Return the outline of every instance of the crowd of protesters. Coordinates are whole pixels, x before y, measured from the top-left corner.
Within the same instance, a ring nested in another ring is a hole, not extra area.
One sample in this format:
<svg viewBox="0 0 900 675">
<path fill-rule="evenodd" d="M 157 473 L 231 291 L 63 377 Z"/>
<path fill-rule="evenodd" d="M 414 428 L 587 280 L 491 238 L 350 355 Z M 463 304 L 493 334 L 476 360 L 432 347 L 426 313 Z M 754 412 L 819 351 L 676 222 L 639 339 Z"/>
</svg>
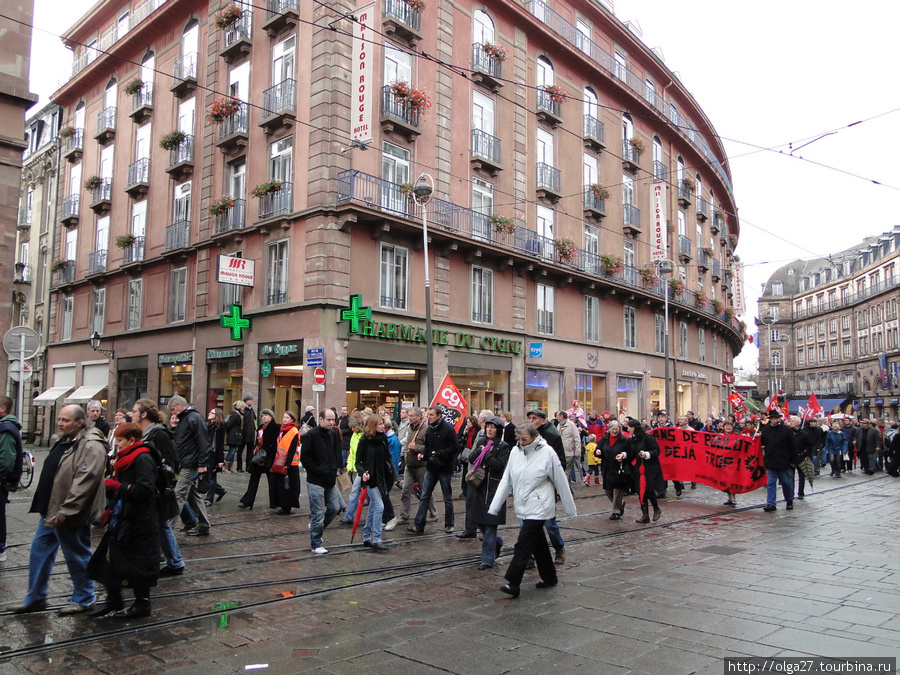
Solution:
<svg viewBox="0 0 900 675">
<path fill-rule="evenodd" d="M 775 511 L 779 484 L 788 510 L 805 497 L 806 482 L 828 469 L 835 479 L 848 472 L 900 474 L 900 433 L 873 420 L 841 416 L 832 420 L 787 418 L 772 410 L 763 419 L 697 418 L 690 410 L 671 421 L 665 409 L 651 420 L 584 411 L 575 400 L 570 409 L 553 414 L 530 408 L 518 425 L 512 413 L 483 410 L 462 420 L 458 433 L 438 406 L 401 408 L 396 418 L 387 410 L 306 409 L 301 418 L 287 410 L 278 424 L 271 409 L 255 412 L 252 395 L 234 403 L 227 417 L 219 407 L 210 409 L 206 419 L 180 396 L 172 396 L 167 419 L 152 400 L 141 399 L 130 409 L 116 409 L 110 426 L 98 401 L 62 407 L 58 417 L 59 436 L 44 463 L 30 510 L 41 517 L 31 548 L 28 591 L 23 602 L 6 608 L 15 614 L 44 610 L 56 550 L 62 548 L 74 589 L 70 601 L 60 614 L 88 613 L 94 617 L 138 618 L 150 615 L 150 590 L 161 576 L 180 576 L 185 566 L 174 531 L 190 536 L 210 535 L 208 511 L 228 494 L 216 474 L 250 474 L 237 508 L 253 510 L 261 483 L 267 487 L 269 507 L 275 515 L 290 515 L 301 503 L 301 464 L 306 473 L 311 551 L 324 556 L 324 531 L 334 519 L 355 530 L 367 504 L 361 546 L 376 552 L 388 551 L 382 535 L 402 523 L 410 534 L 422 535 L 438 518 L 433 492 L 441 487 L 444 532 L 455 534 L 454 480 L 459 475 L 461 498 L 465 500 L 465 524 L 457 539 L 483 539 L 478 570 L 492 569 L 505 543 L 497 527 L 506 524 L 509 495 L 521 526 L 502 592 L 517 598 L 525 569 L 536 564 L 542 589 L 558 583 L 556 567 L 565 563 L 565 544 L 556 519 L 557 499 L 570 517 L 576 514 L 572 486 L 600 486 L 611 503 L 610 521 L 623 518 L 627 495 L 637 494 L 640 514 L 635 523 L 648 524 L 662 518 L 660 500 L 668 494 L 654 428 L 673 427 L 709 433 L 760 437 L 767 480 L 766 511 Z M 0 445 L 4 511 L 0 561 L 5 560 L 5 504 L 21 470 L 22 443 L 8 397 L 0 397 Z M 101 526 L 106 533 L 95 551 L 91 551 L 91 526 Z M 105 602 L 95 606 L 94 580 L 106 586 Z M 131 588 L 135 601 L 126 610 L 121 590 Z M 736 506 L 736 495 L 725 490 L 725 505 Z M 395 512 L 391 491 L 399 490 L 399 512 Z M 676 496 L 681 496 L 685 484 L 673 481 Z"/>
</svg>

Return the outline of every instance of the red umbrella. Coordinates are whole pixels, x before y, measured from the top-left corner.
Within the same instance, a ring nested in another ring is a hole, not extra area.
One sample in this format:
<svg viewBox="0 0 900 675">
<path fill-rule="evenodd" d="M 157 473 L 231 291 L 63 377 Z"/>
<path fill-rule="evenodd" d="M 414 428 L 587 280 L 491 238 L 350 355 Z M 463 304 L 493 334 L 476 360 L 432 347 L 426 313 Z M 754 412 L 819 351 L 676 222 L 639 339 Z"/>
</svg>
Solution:
<svg viewBox="0 0 900 675">
<path fill-rule="evenodd" d="M 360 492 L 356 512 L 354 518 L 351 536 L 351 545 L 353 540 L 357 531 L 361 515 L 367 495 L 367 487 L 363 486 Z"/>
</svg>

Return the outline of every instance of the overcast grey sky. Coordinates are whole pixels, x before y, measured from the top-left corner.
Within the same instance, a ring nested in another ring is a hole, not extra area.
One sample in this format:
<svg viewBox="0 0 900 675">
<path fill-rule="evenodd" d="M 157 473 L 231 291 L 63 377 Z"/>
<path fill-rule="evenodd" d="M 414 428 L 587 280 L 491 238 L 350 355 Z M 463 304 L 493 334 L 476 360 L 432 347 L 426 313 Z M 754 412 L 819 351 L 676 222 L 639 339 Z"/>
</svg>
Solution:
<svg viewBox="0 0 900 675">
<path fill-rule="evenodd" d="M 667 66 L 676 72 L 711 120 L 729 155 L 741 225 L 741 237 L 737 252 L 745 265 L 748 329 L 751 334 L 761 285 L 780 265 L 795 259 L 828 255 L 892 228 L 897 220 L 900 179 L 898 175 L 900 100 L 893 71 L 900 4 L 859 0 L 851 5 L 775 0 L 758 0 L 753 3 L 725 3 L 720 0 L 614 0 L 617 17 L 639 23 L 647 47 L 661 47 Z M 44 98 L 69 77 L 71 56 L 57 38 L 94 4 L 87 0 L 35 0 L 35 29 L 32 68 L 32 89 Z M 747 344 L 735 365 L 755 368 L 757 349 Z M 791 149 L 830 133 L 791 155 Z"/>
</svg>

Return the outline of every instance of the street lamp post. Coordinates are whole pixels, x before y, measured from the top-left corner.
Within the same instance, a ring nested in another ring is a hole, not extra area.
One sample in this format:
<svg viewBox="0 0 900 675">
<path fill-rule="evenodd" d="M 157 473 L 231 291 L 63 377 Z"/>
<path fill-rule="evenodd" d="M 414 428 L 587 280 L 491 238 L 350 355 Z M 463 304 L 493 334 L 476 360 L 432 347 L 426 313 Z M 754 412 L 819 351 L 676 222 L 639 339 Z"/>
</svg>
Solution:
<svg viewBox="0 0 900 675">
<path fill-rule="evenodd" d="M 767 382 L 767 388 L 771 396 L 774 389 L 773 385 L 772 368 L 773 370 L 772 357 L 772 344 L 771 325 L 775 320 L 773 313 L 767 313 L 760 318 L 760 320 L 767 328 L 768 353 Z"/>
<path fill-rule="evenodd" d="M 427 204 L 433 194 L 434 184 L 433 178 L 428 173 L 422 173 L 417 180 L 413 189 L 413 193 L 416 203 L 420 205 L 422 210 L 423 234 L 426 325 L 426 368 L 428 405 L 430 405 L 434 397 L 434 380 L 432 314 L 431 291 L 430 287 L 427 212 Z"/>
<path fill-rule="evenodd" d="M 664 378 L 665 404 L 667 412 L 671 407 L 670 392 L 670 364 L 669 341 L 669 280 L 674 272 L 675 266 L 674 261 L 667 259 L 656 260 L 657 274 L 663 282 L 664 290 L 665 307 L 664 314 L 664 361 L 665 373 Z"/>
</svg>

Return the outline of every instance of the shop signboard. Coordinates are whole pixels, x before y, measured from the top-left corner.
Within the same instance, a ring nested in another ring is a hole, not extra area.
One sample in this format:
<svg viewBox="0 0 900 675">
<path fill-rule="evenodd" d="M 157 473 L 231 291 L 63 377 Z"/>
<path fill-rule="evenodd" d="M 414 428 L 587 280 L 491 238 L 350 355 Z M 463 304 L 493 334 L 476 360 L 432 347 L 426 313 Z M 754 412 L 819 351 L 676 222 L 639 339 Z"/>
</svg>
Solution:
<svg viewBox="0 0 900 675">
<path fill-rule="evenodd" d="M 219 266 L 217 279 L 219 283 L 226 283 L 236 285 L 254 287 L 255 267 L 255 260 L 225 255 L 219 255 Z"/>
<path fill-rule="evenodd" d="M 270 361 L 267 360 L 262 362 L 261 367 L 261 373 L 262 377 L 268 377 L 272 371 L 272 367 Z"/>
<path fill-rule="evenodd" d="M 529 358 L 543 358 L 543 345 L 542 341 L 537 343 L 529 343 Z"/>
<path fill-rule="evenodd" d="M 258 348 L 258 357 L 260 360 L 269 359 L 280 359 L 296 357 L 300 357 L 302 353 L 303 340 L 297 340 L 295 341 L 286 341 L 271 343 L 261 343 Z"/>
</svg>

